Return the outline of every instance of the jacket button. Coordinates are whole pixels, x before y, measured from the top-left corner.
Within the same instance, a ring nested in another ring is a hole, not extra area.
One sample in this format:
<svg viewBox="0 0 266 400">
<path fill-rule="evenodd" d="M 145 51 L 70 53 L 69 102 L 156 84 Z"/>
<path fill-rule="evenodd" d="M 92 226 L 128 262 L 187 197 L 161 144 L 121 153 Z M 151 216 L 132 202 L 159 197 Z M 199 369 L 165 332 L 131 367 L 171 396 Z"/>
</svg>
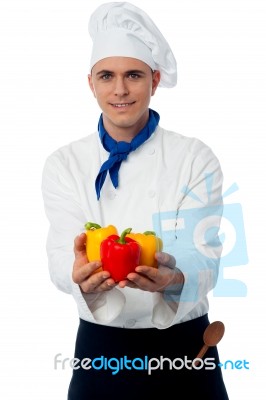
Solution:
<svg viewBox="0 0 266 400">
<path fill-rule="evenodd" d="M 125 327 L 127 328 L 131 328 L 135 325 L 136 321 L 135 319 L 130 319 L 125 322 Z"/>
<path fill-rule="evenodd" d="M 155 152 L 155 148 L 154 148 L 151 147 L 147 149 L 147 154 L 149 155 L 153 155 Z"/>
</svg>

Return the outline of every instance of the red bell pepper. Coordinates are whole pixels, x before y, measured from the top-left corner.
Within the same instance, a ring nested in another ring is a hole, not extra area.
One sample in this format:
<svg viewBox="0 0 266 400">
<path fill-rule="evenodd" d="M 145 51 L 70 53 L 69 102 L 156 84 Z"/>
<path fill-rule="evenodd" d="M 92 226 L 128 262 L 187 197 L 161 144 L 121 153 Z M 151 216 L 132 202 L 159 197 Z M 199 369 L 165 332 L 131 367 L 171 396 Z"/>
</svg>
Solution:
<svg viewBox="0 0 266 400">
<path fill-rule="evenodd" d="M 130 272 L 134 272 L 136 267 L 139 265 L 141 249 L 140 245 L 134 240 L 125 236 L 130 233 L 132 229 L 128 228 L 123 231 L 120 237 L 117 235 L 111 235 L 105 239 L 101 243 L 100 250 L 102 265 L 103 270 L 109 271 L 111 275 L 115 282 L 118 282 L 125 279 Z"/>
</svg>

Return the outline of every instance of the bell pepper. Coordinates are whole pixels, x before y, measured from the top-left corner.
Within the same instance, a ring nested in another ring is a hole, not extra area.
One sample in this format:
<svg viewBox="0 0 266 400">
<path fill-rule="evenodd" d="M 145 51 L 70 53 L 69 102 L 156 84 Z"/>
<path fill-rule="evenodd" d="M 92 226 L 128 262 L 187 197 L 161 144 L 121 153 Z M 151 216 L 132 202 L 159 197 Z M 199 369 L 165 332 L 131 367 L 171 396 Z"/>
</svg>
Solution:
<svg viewBox="0 0 266 400">
<path fill-rule="evenodd" d="M 118 234 L 117 230 L 114 225 L 109 225 L 105 227 L 102 227 L 98 224 L 90 222 L 87 222 L 85 225 L 87 239 L 86 240 L 86 250 L 88 261 L 94 261 L 99 260 L 101 259 L 100 252 L 100 248 L 101 242 L 109 236 L 114 234 Z M 95 272 L 95 273 L 103 270 L 100 266 Z"/>
<path fill-rule="evenodd" d="M 145 265 L 157 268 L 158 266 L 157 260 L 155 258 L 155 253 L 161 251 L 163 247 L 163 244 L 162 239 L 157 236 L 156 236 L 155 232 L 151 231 L 147 231 L 143 233 L 131 233 L 127 236 L 130 238 L 137 241 L 140 245 L 141 246 L 141 250 L 140 265 Z"/>
<path fill-rule="evenodd" d="M 112 235 L 102 241 L 100 248 L 102 265 L 103 269 L 109 271 L 111 275 L 115 282 L 118 282 L 125 279 L 130 272 L 134 272 L 136 267 L 139 265 L 141 249 L 140 245 L 134 240 L 126 236 L 131 232 L 131 228 L 126 228 L 122 233 L 120 237 L 117 235 Z"/>
</svg>

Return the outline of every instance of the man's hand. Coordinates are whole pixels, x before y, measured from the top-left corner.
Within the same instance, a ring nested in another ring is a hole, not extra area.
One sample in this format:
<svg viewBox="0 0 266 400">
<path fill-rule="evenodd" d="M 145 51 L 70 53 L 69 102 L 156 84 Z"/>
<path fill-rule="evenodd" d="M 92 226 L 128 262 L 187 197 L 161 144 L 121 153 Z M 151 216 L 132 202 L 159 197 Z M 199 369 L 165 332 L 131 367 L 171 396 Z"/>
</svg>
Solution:
<svg viewBox="0 0 266 400">
<path fill-rule="evenodd" d="M 81 290 L 85 293 L 97 293 L 110 290 L 115 286 L 114 280 L 110 277 L 110 273 L 107 271 L 102 271 L 94 273 L 101 265 L 101 261 L 94 261 L 88 262 L 86 251 L 86 235 L 87 234 L 83 233 L 76 237 L 74 243 L 74 249 L 75 259 L 73 267 L 72 278 L 74 282 L 80 286 Z"/>
<path fill-rule="evenodd" d="M 162 292 L 168 287 L 176 287 L 179 292 L 182 287 L 184 282 L 184 277 L 181 271 L 175 268 L 176 263 L 175 258 L 171 255 L 167 253 L 162 252 L 158 252 L 155 256 L 158 262 L 158 268 L 151 267 L 145 266 L 138 266 L 135 270 L 136 272 L 128 274 L 127 279 L 123 281 L 119 282 L 119 287 L 123 288 L 126 286 L 133 288 L 138 288 L 146 291 L 155 292 Z"/>
</svg>

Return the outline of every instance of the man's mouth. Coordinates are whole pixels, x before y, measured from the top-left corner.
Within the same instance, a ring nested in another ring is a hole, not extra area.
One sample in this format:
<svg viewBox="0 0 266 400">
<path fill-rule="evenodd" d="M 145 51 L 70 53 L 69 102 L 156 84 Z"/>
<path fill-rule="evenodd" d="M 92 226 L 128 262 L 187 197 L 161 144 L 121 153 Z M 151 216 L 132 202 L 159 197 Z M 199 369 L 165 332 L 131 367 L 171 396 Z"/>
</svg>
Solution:
<svg viewBox="0 0 266 400">
<path fill-rule="evenodd" d="M 133 102 L 131 103 L 111 103 L 111 105 L 117 108 L 125 108 L 132 105 L 133 104 L 135 103 Z"/>
</svg>

